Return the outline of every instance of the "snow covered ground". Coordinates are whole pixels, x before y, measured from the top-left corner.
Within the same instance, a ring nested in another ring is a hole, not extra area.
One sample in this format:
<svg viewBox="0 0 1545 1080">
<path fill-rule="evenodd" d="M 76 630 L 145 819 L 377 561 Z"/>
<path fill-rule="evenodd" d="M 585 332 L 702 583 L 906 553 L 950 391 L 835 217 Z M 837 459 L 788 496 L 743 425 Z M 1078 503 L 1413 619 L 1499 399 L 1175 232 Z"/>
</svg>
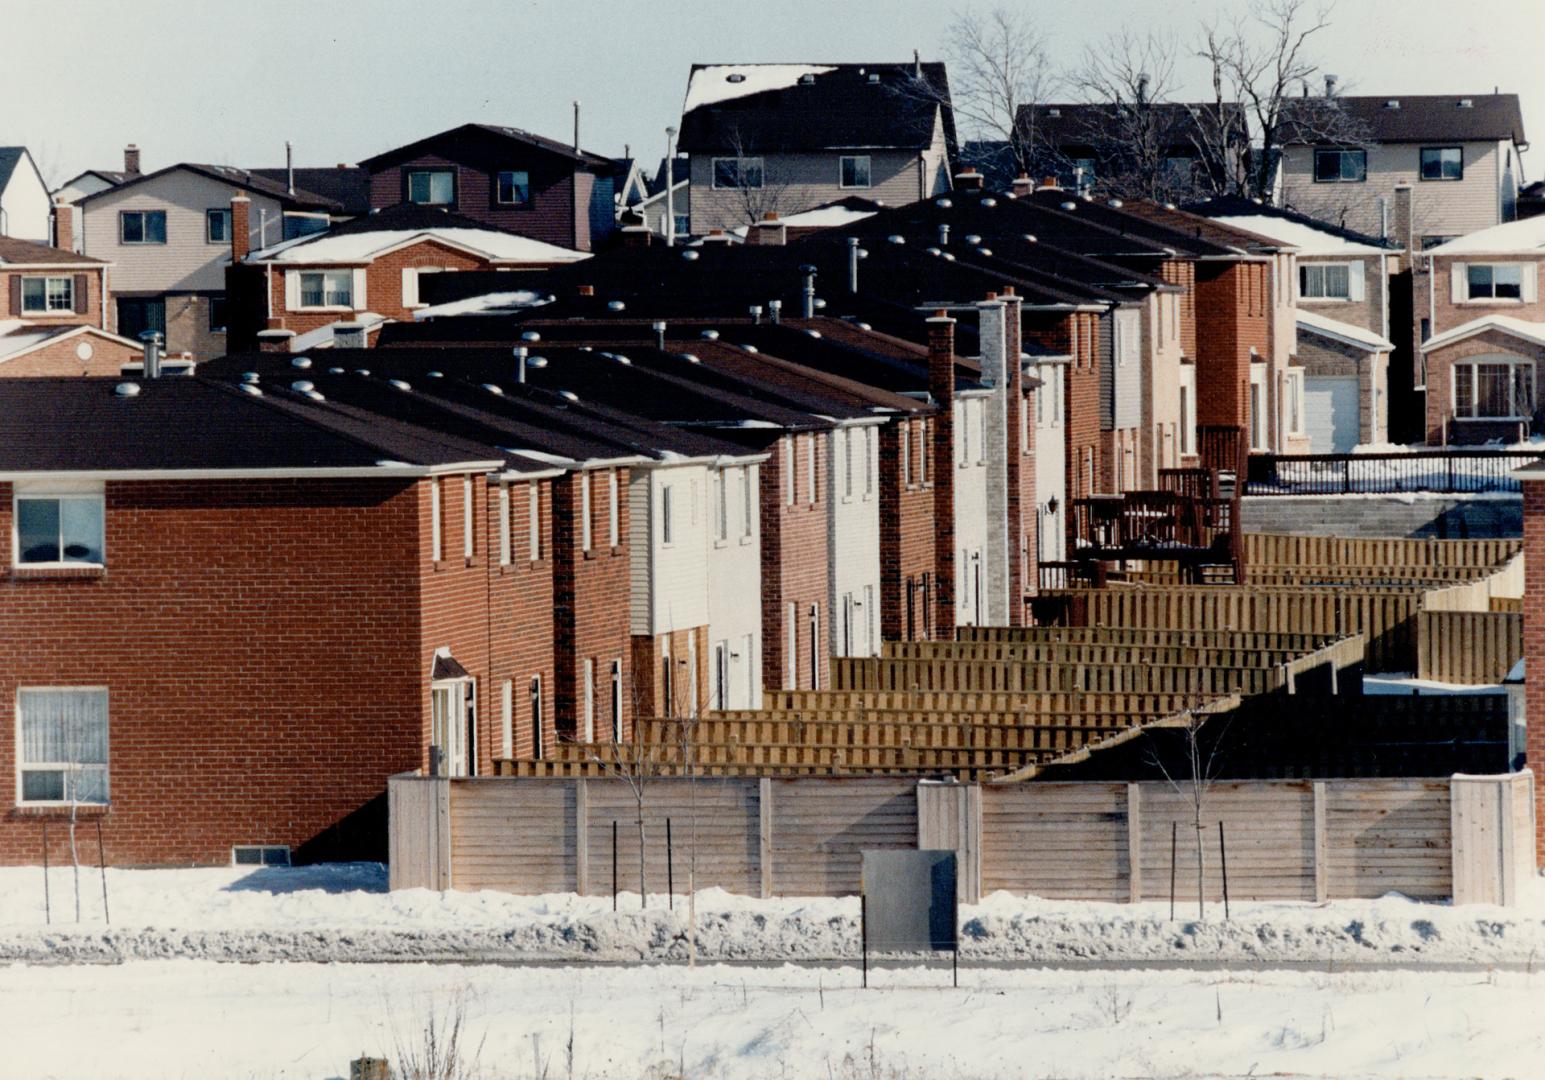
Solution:
<svg viewBox="0 0 1545 1080">
<path fill-rule="evenodd" d="M 385 891 L 384 871 L 373 863 L 286 869 L 108 870 L 111 926 L 102 921 L 101 884 L 96 872 L 82 872 L 83 922 L 76 924 L 69 871 L 54 868 L 51 885 L 54 923 L 45 926 L 41 869 L 0 869 L 0 960 L 40 964 L 182 958 L 231 961 L 672 961 L 686 958 L 684 901 L 678 896 L 674 912 L 657 896 L 641 911 L 636 894 L 623 894 L 615 914 L 609 897 L 520 896 L 491 892 Z M 1194 905 L 1181 905 L 1172 921 L 1166 903 L 1107 904 L 1044 900 L 997 893 L 962 909 L 963 959 L 1025 963 L 1137 962 L 1346 964 L 1413 963 L 1545 965 L 1545 881 L 1533 881 L 1524 905 L 1511 909 L 1412 902 L 1401 897 L 1329 903 L 1236 903 L 1226 923 L 1221 905 L 1209 905 L 1207 922 L 1197 922 Z M 856 958 L 860 950 L 857 898 L 754 899 L 707 889 L 698 898 L 699 956 L 706 960 L 823 960 Z"/>
</svg>

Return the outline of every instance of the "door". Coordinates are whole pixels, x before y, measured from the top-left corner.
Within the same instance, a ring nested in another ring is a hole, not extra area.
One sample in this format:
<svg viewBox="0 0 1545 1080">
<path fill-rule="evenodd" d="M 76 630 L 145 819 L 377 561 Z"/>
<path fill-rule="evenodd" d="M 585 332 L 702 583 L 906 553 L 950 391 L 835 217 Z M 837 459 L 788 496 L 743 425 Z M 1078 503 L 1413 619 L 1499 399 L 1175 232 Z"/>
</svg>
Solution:
<svg viewBox="0 0 1545 1080">
<path fill-rule="evenodd" d="M 468 702 L 470 684 L 465 680 L 436 682 L 431 686 L 432 720 L 431 747 L 432 757 L 437 751 L 440 775 L 459 776 L 469 775 Z"/>
<path fill-rule="evenodd" d="M 1350 452 L 1359 442 L 1359 397 L 1357 376 L 1305 377 L 1305 421 L 1310 441 L 1310 453 L 1318 454 Z"/>
</svg>

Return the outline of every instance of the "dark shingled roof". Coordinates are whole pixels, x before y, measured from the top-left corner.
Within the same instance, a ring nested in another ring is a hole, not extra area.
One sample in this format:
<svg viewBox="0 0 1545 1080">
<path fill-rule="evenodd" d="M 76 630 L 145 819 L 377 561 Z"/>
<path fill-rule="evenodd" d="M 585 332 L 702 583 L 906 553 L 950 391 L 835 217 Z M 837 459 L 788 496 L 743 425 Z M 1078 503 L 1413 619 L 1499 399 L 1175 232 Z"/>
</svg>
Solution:
<svg viewBox="0 0 1545 1080">
<path fill-rule="evenodd" d="M 298 183 L 295 194 L 288 193 L 286 182 L 270 180 L 249 170 L 235 167 L 183 162 L 127 180 L 122 183 L 84 197 L 78 202 L 82 205 L 137 185 L 149 182 L 176 170 L 189 171 L 217 182 L 270 197 L 291 208 L 339 213 L 345 212 L 342 204 L 335 199 L 302 189 Z"/>
<path fill-rule="evenodd" d="M 513 142 L 544 151 L 572 161 L 593 170 L 609 173 L 616 170 L 618 164 L 613 159 L 578 149 L 572 145 L 512 127 L 477 123 L 470 123 L 433 134 L 362 160 L 359 165 L 367 170 L 388 164 L 394 160 L 415 156 L 422 150 L 443 140 L 455 141 L 466 138 Z"/>
<path fill-rule="evenodd" d="M 83 269 L 103 265 L 103 261 L 38 242 L 9 237 L 0 236 L 0 266 L 79 264 Z"/>
<path fill-rule="evenodd" d="M 297 190 L 309 192 L 339 203 L 342 213 L 352 215 L 368 214 L 370 209 L 369 176 L 367 171 L 357 166 L 340 165 L 335 167 L 298 167 L 294 169 Z M 252 175 L 285 187 L 288 182 L 288 173 L 284 167 L 270 168 L 251 168 Z"/>
<path fill-rule="evenodd" d="M 1399 245 L 1390 240 L 1378 238 L 1345 228 L 1298 211 L 1261 202 L 1241 196 L 1233 195 L 1217 197 L 1189 204 L 1181 208 L 1186 212 L 1213 218 L 1249 216 L 1265 216 L 1302 225 L 1349 241 L 1399 251 Z"/>
<path fill-rule="evenodd" d="M 1021 131 L 1033 130 L 1036 143 L 1059 149 L 1105 143 L 1121 137 L 1126 120 L 1117 115 L 1118 110 L 1135 108 L 1130 103 L 1119 106 L 1107 103 L 1046 103 L 1021 105 L 1015 118 Z M 1249 141 L 1244 107 L 1234 102 L 1224 103 L 1221 108 L 1215 103 L 1186 103 L 1156 102 L 1147 106 L 1153 115 L 1157 136 L 1175 145 L 1189 147 L 1194 138 L 1216 141 L 1220 127 L 1231 133 L 1231 140 L 1242 145 Z"/>
<path fill-rule="evenodd" d="M 1349 127 L 1370 142 L 1501 141 L 1526 142 L 1519 98 L 1517 94 L 1389 95 L 1375 96 L 1337 96 L 1332 102 L 1351 122 Z M 1328 105 L 1325 98 L 1289 99 L 1284 103 L 1290 121 L 1294 107 L 1322 110 Z M 1285 141 L 1301 145 L 1324 141 L 1311 132 Z M 1390 107 L 1390 102 L 1398 102 L 1398 107 Z"/>
<path fill-rule="evenodd" d="M 694 108 L 683 116 L 678 147 L 686 154 L 740 149 L 749 153 L 857 148 L 925 149 L 931 144 L 940 101 L 945 103 L 942 123 L 951 161 L 955 156 L 955 130 L 944 63 L 922 63 L 920 77 L 911 63 L 845 64 L 829 65 L 836 70 L 814 75 L 812 83 L 755 93 Z M 718 70 L 753 70 L 757 65 L 695 65 L 689 79 L 719 77 Z M 879 83 L 868 81 L 871 74 L 879 75 Z"/>
</svg>

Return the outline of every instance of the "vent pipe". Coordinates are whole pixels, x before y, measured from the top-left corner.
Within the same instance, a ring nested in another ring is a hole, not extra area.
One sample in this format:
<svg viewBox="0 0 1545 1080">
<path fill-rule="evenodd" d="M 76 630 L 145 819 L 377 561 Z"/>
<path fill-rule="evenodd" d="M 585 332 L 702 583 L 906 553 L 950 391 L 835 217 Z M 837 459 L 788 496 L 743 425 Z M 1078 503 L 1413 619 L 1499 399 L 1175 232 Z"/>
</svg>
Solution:
<svg viewBox="0 0 1545 1080">
<path fill-rule="evenodd" d="M 674 247 L 676 242 L 674 197 L 673 193 L 674 177 L 675 141 L 677 130 L 673 125 L 665 128 L 667 140 L 664 168 L 664 178 L 666 202 L 665 233 L 667 247 Z"/>
<path fill-rule="evenodd" d="M 859 239 L 851 236 L 847 239 L 848 271 L 848 291 L 853 294 L 858 294 L 858 265 L 860 254 Z"/>
<path fill-rule="evenodd" d="M 803 278 L 801 317 L 808 320 L 814 318 L 815 306 L 815 279 L 818 268 L 809 264 L 805 264 L 800 267 L 800 272 Z"/>
<path fill-rule="evenodd" d="M 937 241 L 940 247 L 948 246 L 950 228 L 947 223 L 940 223 L 938 226 Z"/>
<path fill-rule="evenodd" d="M 749 313 L 752 319 L 753 325 L 760 325 L 763 312 L 763 307 L 757 303 L 749 306 Z"/>
<path fill-rule="evenodd" d="M 1335 96 L 1338 78 L 1335 74 L 1327 74 L 1324 76 L 1325 98 L 1331 98 Z"/>
<path fill-rule="evenodd" d="M 290 141 L 286 140 L 285 145 L 285 149 L 287 184 L 287 193 L 292 196 L 296 194 L 294 173 L 292 145 Z"/>
<path fill-rule="evenodd" d="M 580 151 L 580 126 L 581 104 L 579 100 L 573 101 L 574 122 L 573 147 L 576 153 Z"/>
<path fill-rule="evenodd" d="M 1143 105 L 1147 103 L 1151 79 L 1148 73 L 1144 72 L 1138 74 L 1137 83 L 1137 101 L 1139 105 Z"/>
<path fill-rule="evenodd" d="M 524 346 L 518 346 L 514 348 L 513 352 L 517 362 L 517 381 L 523 385 L 526 381 L 528 349 Z"/>
<path fill-rule="evenodd" d="M 665 348 L 665 343 L 667 328 L 667 323 L 662 320 L 657 320 L 652 323 L 652 328 L 655 334 L 656 342 L 656 348 L 663 352 Z"/>
<path fill-rule="evenodd" d="M 139 335 L 141 340 L 144 344 L 143 359 L 143 378 L 148 379 L 155 379 L 161 376 L 161 361 L 162 335 L 156 330 L 146 330 Z"/>
<path fill-rule="evenodd" d="M 781 311 L 782 305 L 781 300 L 773 299 L 768 302 L 769 322 L 775 326 L 781 323 Z"/>
</svg>

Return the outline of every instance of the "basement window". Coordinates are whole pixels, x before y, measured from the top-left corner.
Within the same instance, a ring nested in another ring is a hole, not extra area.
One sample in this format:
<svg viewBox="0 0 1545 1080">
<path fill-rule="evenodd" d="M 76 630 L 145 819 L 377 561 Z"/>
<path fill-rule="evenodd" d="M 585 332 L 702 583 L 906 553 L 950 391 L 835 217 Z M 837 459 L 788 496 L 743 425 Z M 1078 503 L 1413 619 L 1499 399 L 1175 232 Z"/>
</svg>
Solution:
<svg viewBox="0 0 1545 1080">
<path fill-rule="evenodd" d="M 291 866 L 291 848 L 287 845 L 238 845 L 232 847 L 232 866 Z"/>
</svg>

